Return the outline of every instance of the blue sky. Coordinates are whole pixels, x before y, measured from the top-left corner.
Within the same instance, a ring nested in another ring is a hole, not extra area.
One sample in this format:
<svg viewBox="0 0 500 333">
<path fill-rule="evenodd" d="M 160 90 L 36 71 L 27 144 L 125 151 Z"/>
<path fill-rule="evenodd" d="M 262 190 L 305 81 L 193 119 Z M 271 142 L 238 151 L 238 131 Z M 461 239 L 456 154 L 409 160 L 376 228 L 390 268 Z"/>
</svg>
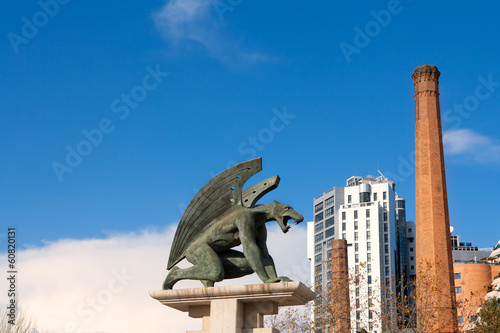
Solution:
<svg viewBox="0 0 500 333">
<path fill-rule="evenodd" d="M 497 208 L 500 164 L 500 81 L 498 3 L 409 1 L 303 2 L 165 0 L 88 2 L 62 1 L 47 9 L 52 15 L 39 14 L 43 6 L 35 1 L 12 2 L 1 14 L 0 108 L 2 112 L 0 223 L 18 228 L 18 241 L 23 247 L 42 246 L 43 242 L 64 239 L 104 238 L 114 233 L 163 228 L 180 220 L 183 208 L 212 175 L 225 169 L 229 164 L 262 155 L 263 171 L 250 180 L 250 184 L 279 173 L 282 179 L 280 187 L 260 201 L 269 202 L 273 199 L 289 203 L 311 221 L 313 197 L 355 175 L 377 174 L 377 168 L 397 182 L 397 194 L 407 199 L 408 219 L 414 219 L 414 176 L 410 159 L 414 148 L 414 102 L 411 75 L 415 67 L 425 63 L 434 64 L 441 70 L 440 90 L 446 145 L 446 165 L 451 223 L 464 239 L 484 248 L 497 243 L 500 234 L 493 232 L 500 220 Z M 66 162 L 68 151 L 80 148 L 88 156 Z M 358 51 L 346 56 L 341 46 L 349 44 Z M 94 134 L 94 144 L 88 145 L 83 131 Z M 359 31 L 368 32 L 368 38 L 356 37 Z M 53 165 L 67 165 L 56 174 Z"/>
<path fill-rule="evenodd" d="M 377 169 L 397 183 L 397 194 L 407 199 L 407 220 L 414 220 L 414 126 L 413 69 L 427 62 L 441 70 L 440 92 L 451 224 L 463 239 L 483 248 L 497 244 L 500 215 L 497 208 L 500 164 L 500 48 L 497 4 L 448 1 L 400 0 L 341 2 L 214 0 L 77 1 L 60 0 L 11 2 L 0 14 L 0 109 L 2 113 L 0 124 L 0 247 L 4 242 L 8 225 L 17 229 L 20 308 L 30 309 L 44 333 L 78 332 L 87 333 L 177 332 L 199 328 L 201 324 L 174 310 L 162 307 L 148 296 L 147 291 L 160 288 L 176 223 L 198 189 L 229 165 L 262 155 L 264 169 L 248 182 L 248 186 L 278 173 L 282 179 L 279 188 L 261 199 L 262 204 L 275 199 L 291 205 L 311 221 L 313 198 L 334 186 L 343 186 L 349 176 L 377 175 Z M 285 236 L 275 226 L 270 229 L 269 241 L 279 274 L 308 283 L 310 272 L 305 250 L 306 226 L 295 227 Z M 258 283 L 254 275 L 224 283 Z"/>
</svg>

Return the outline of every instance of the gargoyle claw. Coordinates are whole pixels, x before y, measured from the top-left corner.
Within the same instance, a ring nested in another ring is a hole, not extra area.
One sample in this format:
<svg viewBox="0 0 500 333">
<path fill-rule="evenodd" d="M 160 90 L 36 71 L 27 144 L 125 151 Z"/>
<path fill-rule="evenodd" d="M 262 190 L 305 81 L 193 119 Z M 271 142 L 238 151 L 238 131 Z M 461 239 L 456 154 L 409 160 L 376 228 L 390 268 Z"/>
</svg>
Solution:
<svg viewBox="0 0 500 333">
<path fill-rule="evenodd" d="M 282 282 L 292 282 L 292 280 L 285 276 L 281 276 L 276 278 L 266 280 L 265 283 L 269 283 Z"/>
</svg>

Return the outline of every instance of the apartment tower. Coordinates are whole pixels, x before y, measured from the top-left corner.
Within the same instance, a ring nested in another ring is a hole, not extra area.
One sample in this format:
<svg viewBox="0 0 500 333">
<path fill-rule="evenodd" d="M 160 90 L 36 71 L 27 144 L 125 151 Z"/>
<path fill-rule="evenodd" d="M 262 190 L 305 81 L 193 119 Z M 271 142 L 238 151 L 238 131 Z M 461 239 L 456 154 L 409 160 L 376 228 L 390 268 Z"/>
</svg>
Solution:
<svg viewBox="0 0 500 333">
<path fill-rule="evenodd" d="M 325 291 L 332 292 L 338 303 L 347 303 L 342 285 L 335 279 L 346 274 L 345 264 L 351 277 L 349 285 L 350 323 L 342 322 L 329 327 L 328 314 L 321 311 L 317 303 L 315 313 L 315 333 L 336 332 L 356 332 L 364 329 L 368 332 L 381 333 L 384 329 L 381 317 L 377 314 L 396 316 L 387 312 L 387 308 L 382 307 L 380 302 L 398 297 L 404 302 L 404 296 L 397 287 L 404 283 L 414 267 L 410 265 L 414 249 L 413 238 L 408 238 L 407 231 L 411 232 L 411 222 L 405 222 L 405 200 L 397 195 L 394 182 L 381 175 L 377 177 L 370 176 L 364 177 L 354 176 L 346 180 L 346 187 L 336 186 L 314 198 L 313 203 L 314 221 L 308 223 L 308 256 L 311 261 L 312 280 L 316 289 L 320 294 Z M 340 312 L 334 307 L 334 313 Z"/>
</svg>

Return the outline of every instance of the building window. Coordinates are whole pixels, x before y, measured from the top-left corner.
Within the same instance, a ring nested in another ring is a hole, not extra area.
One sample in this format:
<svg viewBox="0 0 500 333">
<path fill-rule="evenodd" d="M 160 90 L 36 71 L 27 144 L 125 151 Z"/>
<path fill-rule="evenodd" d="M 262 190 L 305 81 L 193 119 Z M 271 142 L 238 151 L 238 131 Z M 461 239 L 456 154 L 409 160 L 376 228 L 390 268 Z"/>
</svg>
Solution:
<svg viewBox="0 0 500 333">
<path fill-rule="evenodd" d="M 358 230 L 358 221 L 354 221 L 354 229 L 357 230 Z"/>
<path fill-rule="evenodd" d="M 384 242 L 388 242 L 388 234 L 384 234 Z"/>
<path fill-rule="evenodd" d="M 372 331 L 373 329 L 373 322 L 370 322 L 368 323 L 369 327 L 369 331 Z M 368 319 L 372 319 L 372 317 L 371 310 L 369 314 L 370 318 Z"/>
<path fill-rule="evenodd" d="M 453 274 L 455 277 L 455 279 L 461 279 L 462 278 L 460 274 L 461 273 L 457 273 Z"/>
<path fill-rule="evenodd" d="M 334 214 L 334 207 L 332 207 L 325 210 L 325 217 L 328 217 Z"/>
<path fill-rule="evenodd" d="M 359 195 L 360 203 L 367 202 L 371 201 L 370 200 L 370 193 L 368 192 L 360 192 Z"/>
<path fill-rule="evenodd" d="M 327 207 L 331 206 L 334 202 L 334 196 L 331 197 L 325 200 L 325 206 Z"/>
<path fill-rule="evenodd" d="M 327 246 L 327 248 L 331 248 L 332 246 L 332 239 L 328 239 L 326 242 Z"/>
<path fill-rule="evenodd" d="M 356 311 L 356 319 L 359 320 L 360 320 L 360 311 Z M 360 304 L 359 299 L 356 299 L 356 308 L 359 308 L 360 306 Z"/>
<path fill-rule="evenodd" d="M 405 206 L 405 201 L 404 199 L 402 200 L 397 200 L 396 202 L 397 208 L 403 208 L 404 210 Z"/>
<path fill-rule="evenodd" d="M 385 257 L 385 264 L 388 265 L 389 265 L 389 257 L 387 254 Z"/>
<path fill-rule="evenodd" d="M 327 258 L 330 259 L 332 258 L 332 250 L 331 249 L 327 251 Z"/>
<path fill-rule="evenodd" d="M 348 203 L 351 203 L 352 201 L 352 196 L 350 195 L 348 195 Z"/>
<path fill-rule="evenodd" d="M 342 220 L 346 220 L 346 212 L 342 212 Z"/>
<path fill-rule="evenodd" d="M 357 219 L 358 217 L 358 210 L 354 210 L 354 219 Z"/>
<path fill-rule="evenodd" d="M 321 233 L 315 235 L 315 243 L 319 242 L 319 241 L 323 240 L 324 236 L 322 231 Z"/>
<path fill-rule="evenodd" d="M 387 221 L 387 216 L 388 218 L 387 212 L 384 212 L 383 215 L 383 220 L 386 221 Z"/>
<path fill-rule="evenodd" d="M 367 251 L 370 251 L 371 249 L 371 242 L 367 242 Z"/>
<path fill-rule="evenodd" d="M 414 268 L 413 264 L 410 268 L 412 271 Z"/>
<path fill-rule="evenodd" d="M 455 293 L 457 294 L 461 294 L 462 292 L 462 288 L 460 287 L 455 287 Z"/>
<path fill-rule="evenodd" d="M 370 240 L 371 233 L 368 229 L 368 231 L 366 231 L 366 236 L 367 240 Z"/>
<path fill-rule="evenodd" d="M 383 202 L 383 207 L 384 211 L 387 211 L 387 202 Z"/>
<path fill-rule="evenodd" d="M 322 260 L 322 255 L 321 253 L 315 256 L 315 262 L 316 264 L 321 262 Z"/>
<path fill-rule="evenodd" d="M 367 264 L 367 273 L 371 273 L 371 264 Z"/>
<path fill-rule="evenodd" d="M 368 284 L 372 284 L 372 276 L 370 275 L 369 274 L 367 278 Z"/>
<path fill-rule="evenodd" d="M 388 276 L 389 276 L 390 273 L 389 268 L 387 265 L 385 268 L 385 275 Z"/>
<path fill-rule="evenodd" d="M 366 209 L 366 216 L 367 218 L 370 217 L 370 209 Z"/>
<path fill-rule="evenodd" d="M 316 265 L 316 269 L 315 269 L 317 274 L 321 272 L 322 270 L 322 265 L 320 264 L 321 265 Z"/>
<path fill-rule="evenodd" d="M 370 287 L 372 286 L 368 287 L 368 296 L 371 296 L 372 294 L 372 287 Z"/>
<path fill-rule="evenodd" d="M 414 259 L 414 257 L 410 257 L 410 260 L 413 261 Z"/>
<path fill-rule="evenodd" d="M 461 316 L 458 317 L 458 321 L 461 325 L 464 321 L 462 316 Z"/>
<path fill-rule="evenodd" d="M 355 265 L 355 274 L 359 274 L 359 265 Z M 359 288 L 356 288 L 356 296 L 359 297 Z"/>
<path fill-rule="evenodd" d="M 387 254 L 389 253 L 389 248 L 388 244 L 385 244 L 384 247 L 384 253 Z"/>
<path fill-rule="evenodd" d="M 317 223 L 315 226 L 315 233 L 319 232 L 319 231 L 323 230 L 323 222 L 319 222 L 321 223 Z"/>
<path fill-rule="evenodd" d="M 322 220 L 323 218 L 323 212 L 320 213 L 315 216 L 315 221 L 317 222 Z"/>
<path fill-rule="evenodd" d="M 374 198 L 373 201 L 377 201 L 377 193 L 374 193 L 373 198 Z"/>
<path fill-rule="evenodd" d="M 322 244 L 320 243 L 318 244 L 316 244 L 315 247 L 315 253 L 321 252 L 322 248 Z"/>
<path fill-rule="evenodd" d="M 410 251 L 411 252 L 413 252 L 413 248 L 411 246 Z"/>
<path fill-rule="evenodd" d="M 334 225 L 334 217 L 332 217 L 328 219 L 325 222 L 325 228 L 327 228 L 333 225 Z"/>
<path fill-rule="evenodd" d="M 367 261 L 370 262 L 371 262 L 371 253 L 367 253 Z"/>
<path fill-rule="evenodd" d="M 385 190 L 383 193 L 383 200 L 386 200 L 387 198 L 387 193 Z"/>
<path fill-rule="evenodd" d="M 408 228 L 408 232 L 411 233 L 412 232 L 412 228 Z"/>
<path fill-rule="evenodd" d="M 388 223 L 384 223 L 384 232 L 388 232 Z"/>
<path fill-rule="evenodd" d="M 323 209 L 323 202 L 321 202 L 315 205 L 315 213 L 316 213 Z"/>
<path fill-rule="evenodd" d="M 334 235 L 334 227 L 330 227 L 332 228 L 326 230 L 325 233 L 325 237 L 328 238 Z"/>
<path fill-rule="evenodd" d="M 342 231 L 346 231 L 346 224 L 344 221 L 342 224 Z"/>
<path fill-rule="evenodd" d="M 358 239 L 358 232 L 355 232 L 354 235 L 354 240 L 357 241 Z"/>
<path fill-rule="evenodd" d="M 359 254 L 355 254 L 355 262 L 358 263 L 359 261 Z"/>
<path fill-rule="evenodd" d="M 346 233 L 343 233 L 342 238 L 342 239 L 346 239 Z"/>
<path fill-rule="evenodd" d="M 358 243 L 355 243 L 355 252 L 358 252 L 359 250 L 359 248 Z"/>
<path fill-rule="evenodd" d="M 370 227 L 370 220 L 366 220 L 366 228 L 369 229 Z"/>
</svg>

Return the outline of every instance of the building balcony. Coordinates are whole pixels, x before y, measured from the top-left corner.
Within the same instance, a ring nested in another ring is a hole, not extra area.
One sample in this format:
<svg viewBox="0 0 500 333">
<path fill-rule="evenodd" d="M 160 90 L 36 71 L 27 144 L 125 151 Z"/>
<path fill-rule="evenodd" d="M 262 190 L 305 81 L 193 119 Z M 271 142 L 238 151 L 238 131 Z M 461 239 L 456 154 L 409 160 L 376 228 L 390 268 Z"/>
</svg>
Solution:
<svg viewBox="0 0 500 333">
<path fill-rule="evenodd" d="M 375 202 L 365 202 L 367 203 L 350 204 L 341 205 L 340 208 L 343 209 L 357 208 L 362 207 L 371 206 L 375 204 Z"/>
</svg>

